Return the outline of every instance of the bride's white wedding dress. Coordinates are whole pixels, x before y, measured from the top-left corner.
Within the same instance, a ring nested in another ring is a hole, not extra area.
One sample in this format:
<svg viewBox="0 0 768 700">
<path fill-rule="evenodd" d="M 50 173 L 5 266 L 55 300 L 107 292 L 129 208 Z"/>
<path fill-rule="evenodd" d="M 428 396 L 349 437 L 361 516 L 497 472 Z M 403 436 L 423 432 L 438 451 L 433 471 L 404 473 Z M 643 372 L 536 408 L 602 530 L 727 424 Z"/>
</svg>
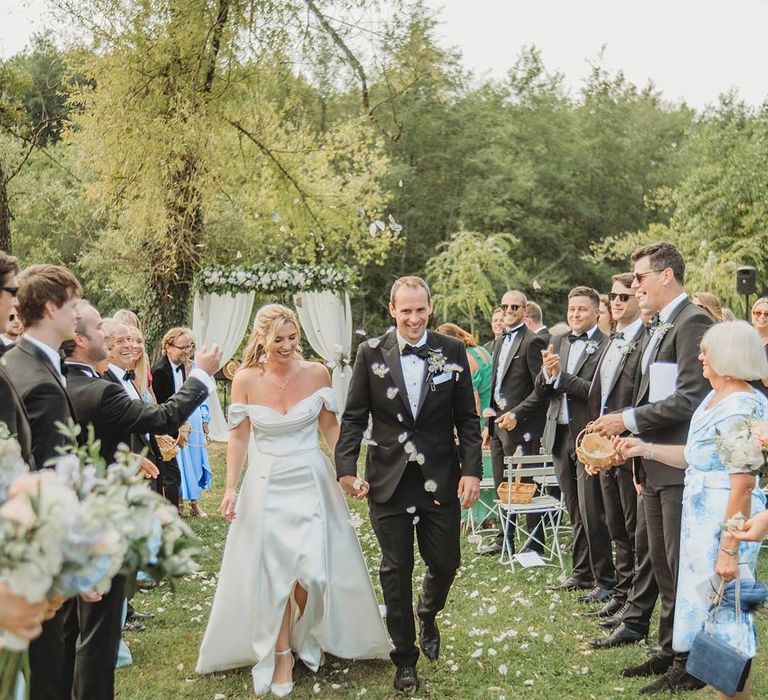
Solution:
<svg viewBox="0 0 768 700">
<path fill-rule="evenodd" d="M 236 518 L 230 526 L 213 606 L 196 665 L 198 674 L 252 665 L 255 693 L 263 693 L 269 688 L 274 668 L 274 651 L 284 609 L 297 581 L 309 594 L 302 617 L 292 620 L 291 648 L 313 672 L 322 664 L 324 651 L 343 658 L 389 658 L 390 645 L 354 527 L 330 463 L 320 449 L 318 437 L 318 417 L 323 406 L 335 411 L 333 389 L 322 388 L 294 405 L 285 415 L 260 404 L 231 404 L 228 422 L 234 427 L 247 418 L 251 424 L 248 466 L 237 502 Z"/>
</svg>

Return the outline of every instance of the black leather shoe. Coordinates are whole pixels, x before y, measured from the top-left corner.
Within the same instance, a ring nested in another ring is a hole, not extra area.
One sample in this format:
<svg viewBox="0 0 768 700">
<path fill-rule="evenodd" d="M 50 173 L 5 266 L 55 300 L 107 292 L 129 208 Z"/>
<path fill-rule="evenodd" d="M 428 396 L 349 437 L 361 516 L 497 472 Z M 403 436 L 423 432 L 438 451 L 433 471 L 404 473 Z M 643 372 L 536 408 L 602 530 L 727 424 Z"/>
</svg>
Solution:
<svg viewBox="0 0 768 700">
<path fill-rule="evenodd" d="M 608 630 L 612 630 L 618 627 L 622 624 L 622 620 L 617 616 L 615 616 L 599 621 L 599 625 L 603 628 Z"/>
<path fill-rule="evenodd" d="M 610 635 L 604 638 L 589 640 L 589 645 L 596 649 L 612 648 L 636 643 L 644 639 L 646 634 L 632 630 L 621 623 Z"/>
<path fill-rule="evenodd" d="M 491 556 L 500 554 L 502 550 L 502 544 L 494 542 L 489 545 L 483 547 L 478 551 L 478 555 L 483 556 Z"/>
<path fill-rule="evenodd" d="M 143 625 L 139 624 L 134 624 L 126 623 L 123 627 L 123 632 L 138 633 L 142 632 L 147 628 Z"/>
<path fill-rule="evenodd" d="M 624 677 L 647 677 L 665 674 L 671 668 L 673 661 L 672 657 L 653 656 L 645 662 L 637 666 L 625 668 L 619 673 Z"/>
<path fill-rule="evenodd" d="M 595 586 L 587 595 L 578 598 L 578 602 L 585 603 L 605 603 L 613 597 L 613 590 L 611 589 L 603 588 L 599 586 Z"/>
<path fill-rule="evenodd" d="M 415 666 L 403 666 L 401 667 L 397 667 L 394 682 L 394 689 L 400 692 L 413 692 L 419 689 L 419 682 Z"/>
<path fill-rule="evenodd" d="M 592 583 L 583 582 L 571 577 L 570 577 L 558 584 L 546 587 L 549 590 L 555 591 L 562 590 L 592 590 L 594 586 Z"/>
<path fill-rule="evenodd" d="M 638 691 L 638 695 L 651 695 L 659 693 L 677 693 L 677 692 L 698 690 L 704 687 L 706 684 L 686 672 L 681 668 L 670 668 L 665 674 L 652 683 L 642 688 Z"/>
<path fill-rule="evenodd" d="M 603 607 L 596 610 L 593 610 L 583 613 L 583 616 L 590 617 L 606 618 L 614 616 L 623 607 L 623 603 L 615 598 L 611 598 Z"/>
<path fill-rule="evenodd" d="M 156 616 L 150 613 L 142 613 L 135 610 L 127 614 L 126 621 L 128 622 L 139 621 L 152 619 Z"/>
<path fill-rule="evenodd" d="M 438 659 L 440 647 L 440 636 L 438 628 L 434 619 L 420 619 L 419 644 L 421 650 L 427 658 L 433 661 Z"/>
</svg>

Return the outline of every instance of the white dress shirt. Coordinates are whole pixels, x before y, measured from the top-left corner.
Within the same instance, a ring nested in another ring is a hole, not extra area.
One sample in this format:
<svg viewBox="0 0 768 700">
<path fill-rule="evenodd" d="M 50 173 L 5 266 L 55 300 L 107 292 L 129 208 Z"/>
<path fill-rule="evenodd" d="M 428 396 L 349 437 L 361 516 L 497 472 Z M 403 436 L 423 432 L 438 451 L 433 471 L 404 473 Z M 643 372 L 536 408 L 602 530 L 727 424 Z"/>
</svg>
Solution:
<svg viewBox="0 0 768 700">
<path fill-rule="evenodd" d="M 571 375 L 586 349 L 586 341 L 581 339 L 576 339 L 571 346 L 565 371 Z M 569 417 L 567 403 L 567 392 L 562 394 L 557 419 L 558 424 L 567 425 L 569 421 Z M 552 383 L 555 388 L 558 388 L 562 377 L 562 372 L 555 378 L 549 377 L 545 369 L 542 368 L 548 383 Z M 595 326 L 587 332 L 587 340 L 591 340 L 598 328 L 597 324 Z M 571 342 L 567 338 L 564 342 Z"/>
<path fill-rule="evenodd" d="M 414 418 L 418 410 L 426 364 L 424 359 L 416 355 L 410 354 L 404 356 L 401 351 L 400 358 L 402 372 L 406 388 L 408 401 Z M 408 343 L 397 330 L 396 335 L 399 349 L 402 349 L 405 344 L 410 344 L 416 347 L 420 347 L 426 344 L 427 335 L 426 332 L 418 342 L 414 343 Z"/>
<path fill-rule="evenodd" d="M 183 372 L 177 370 L 182 365 L 175 365 L 169 358 L 169 363 L 171 367 L 174 383 L 174 393 L 179 391 L 184 382 Z"/>
<path fill-rule="evenodd" d="M 606 402 L 609 394 L 609 390 L 615 378 L 616 371 L 621 363 L 622 355 L 621 349 L 633 339 L 640 329 L 642 325 L 642 318 L 637 318 L 636 320 L 622 329 L 623 338 L 615 337 L 611 339 L 610 344 L 606 350 L 600 366 L 601 397 L 600 414 L 598 415 L 603 415 Z"/>
<path fill-rule="evenodd" d="M 684 291 L 678 296 L 667 304 L 659 313 L 659 319 L 661 323 L 667 323 L 675 310 L 689 297 Z M 652 350 L 661 342 L 662 334 L 654 333 L 651 337 L 649 342 L 641 359 L 641 371 L 644 375 L 647 370 Z M 622 413 L 622 417 L 625 427 L 634 434 L 638 434 L 640 432 L 637 424 L 634 407 L 626 408 Z"/>
<path fill-rule="evenodd" d="M 497 406 L 504 410 L 504 398 L 501 393 L 501 386 L 508 356 L 513 342 L 516 336 L 514 335 L 507 335 L 503 340 L 499 355 L 495 380 L 494 389 L 494 400 Z M 504 329 L 508 333 L 516 333 L 521 331 L 525 324 L 521 323 L 512 329 Z"/>
<path fill-rule="evenodd" d="M 57 351 L 28 333 L 24 337 L 30 342 L 44 352 L 46 356 L 50 361 L 55 371 L 63 385 L 66 386 L 66 380 L 61 371 L 61 357 Z"/>
</svg>

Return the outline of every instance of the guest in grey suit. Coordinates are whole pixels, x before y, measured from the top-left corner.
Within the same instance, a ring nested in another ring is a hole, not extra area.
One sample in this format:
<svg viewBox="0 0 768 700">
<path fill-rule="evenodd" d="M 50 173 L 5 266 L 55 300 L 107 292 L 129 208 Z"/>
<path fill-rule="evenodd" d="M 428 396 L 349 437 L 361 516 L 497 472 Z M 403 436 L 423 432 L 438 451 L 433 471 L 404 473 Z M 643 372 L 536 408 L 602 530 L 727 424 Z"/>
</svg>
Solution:
<svg viewBox="0 0 768 700">
<path fill-rule="evenodd" d="M 595 422 L 593 429 L 602 435 L 617 435 L 628 431 L 647 442 L 678 445 L 686 443 L 691 416 L 710 389 L 698 361 L 701 338 L 713 322 L 710 316 L 691 302 L 684 290 L 685 261 L 677 247 L 666 241 L 639 248 L 633 255 L 634 269 L 632 288 L 638 297 L 641 309 L 653 314 L 648 334 L 644 340 L 632 404 L 619 412 L 604 415 Z M 640 460 L 636 480 L 643 485 L 643 504 L 647 526 L 650 557 L 661 600 L 659 631 L 660 652 L 641 665 L 623 670 L 625 677 L 662 675 L 660 679 L 642 689 L 641 694 L 682 691 L 700 687 L 700 683 L 684 671 L 688 653 L 675 653 L 671 645 L 679 559 L 684 471 L 649 458 Z"/>
</svg>

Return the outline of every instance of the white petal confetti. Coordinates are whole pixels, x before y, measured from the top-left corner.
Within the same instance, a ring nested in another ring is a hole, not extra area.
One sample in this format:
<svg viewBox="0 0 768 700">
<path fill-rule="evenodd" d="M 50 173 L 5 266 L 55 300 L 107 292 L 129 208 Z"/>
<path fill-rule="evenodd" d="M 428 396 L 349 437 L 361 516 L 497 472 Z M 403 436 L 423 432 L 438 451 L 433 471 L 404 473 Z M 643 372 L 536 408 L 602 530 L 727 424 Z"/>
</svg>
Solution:
<svg viewBox="0 0 768 700">
<path fill-rule="evenodd" d="M 482 543 L 482 536 L 477 534 L 471 534 L 467 536 L 467 539 L 468 543 L 478 545 Z"/>
<path fill-rule="evenodd" d="M 497 611 L 497 606 L 493 605 L 492 605 L 488 607 L 487 612 L 489 614 L 495 614 Z"/>
<path fill-rule="evenodd" d="M 397 396 L 398 392 L 398 388 L 396 387 L 389 387 L 387 390 L 387 398 L 389 399 L 393 399 Z"/>
<path fill-rule="evenodd" d="M 418 515 L 414 517 L 412 523 L 414 525 L 418 524 L 420 520 L 420 518 Z"/>
<path fill-rule="evenodd" d="M 315 683 L 312 689 L 313 693 L 318 694 L 320 693 L 321 687 L 319 683 Z"/>
<path fill-rule="evenodd" d="M 397 415 L 397 419 L 399 422 L 403 422 L 403 415 L 402 413 L 398 413 Z"/>
<path fill-rule="evenodd" d="M 363 483 L 363 479 L 357 478 L 353 483 L 353 487 L 358 490 L 362 487 Z"/>
<path fill-rule="evenodd" d="M 431 479 L 425 481 L 424 486 L 424 490 L 428 492 L 435 492 L 437 489 L 437 485 L 435 481 Z"/>
<path fill-rule="evenodd" d="M 415 447 L 412 441 L 407 441 L 404 446 L 404 450 L 408 453 L 412 453 L 415 449 Z"/>
<path fill-rule="evenodd" d="M 352 528 L 358 529 L 362 525 L 363 521 L 359 515 L 356 514 L 351 516 L 348 522 Z"/>
<path fill-rule="evenodd" d="M 501 675 L 507 675 L 508 671 L 508 669 L 507 665 L 503 664 L 499 666 L 498 671 Z"/>
<path fill-rule="evenodd" d="M 367 335 L 367 331 L 363 328 L 359 328 L 355 330 L 355 334 L 359 336 L 364 337 Z"/>
<path fill-rule="evenodd" d="M 523 685 L 526 686 L 532 686 L 534 685 L 534 681 L 532 679 L 528 679 L 524 681 Z"/>
<path fill-rule="evenodd" d="M 425 462 L 425 456 L 421 453 L 417 453 L 415 458 L 416 462 L 420 465 L 423 465 Z"/>
<path fill-rule="evenodd" d="M 483 648 L 479 648 L 477 649 L 471 653 L 471 657 L 473 658 L 477 658 L 481 657 L 483 653 Z"/>
<path fill-rule="evenodd" d="M 412 514 L 416 512 L 416 508 L 415 506 L 411 506 L 406 509 L 406 512 Z"/>
<path fill-rule="evenodd" d="M 404 443 L 407 439 L 408 436 L 407 432 L 402 432 L 398 437 L 398 441 L 400 444 Z"/>
<path fill-rule="evenodd" d="M 385 365 L 381 363 L 374 363 L 371 365 L 371 369 L 374 374 L 380 378 L 384 378 L 389 372 L 389 368 Z"/>
<path fill-rule="evenodd" d="M 368 340 L 368 342 L 369 346 L 374 349 L 379 346 L 380 342 L 380 338 L 372 338 Z"/>
</svg>

